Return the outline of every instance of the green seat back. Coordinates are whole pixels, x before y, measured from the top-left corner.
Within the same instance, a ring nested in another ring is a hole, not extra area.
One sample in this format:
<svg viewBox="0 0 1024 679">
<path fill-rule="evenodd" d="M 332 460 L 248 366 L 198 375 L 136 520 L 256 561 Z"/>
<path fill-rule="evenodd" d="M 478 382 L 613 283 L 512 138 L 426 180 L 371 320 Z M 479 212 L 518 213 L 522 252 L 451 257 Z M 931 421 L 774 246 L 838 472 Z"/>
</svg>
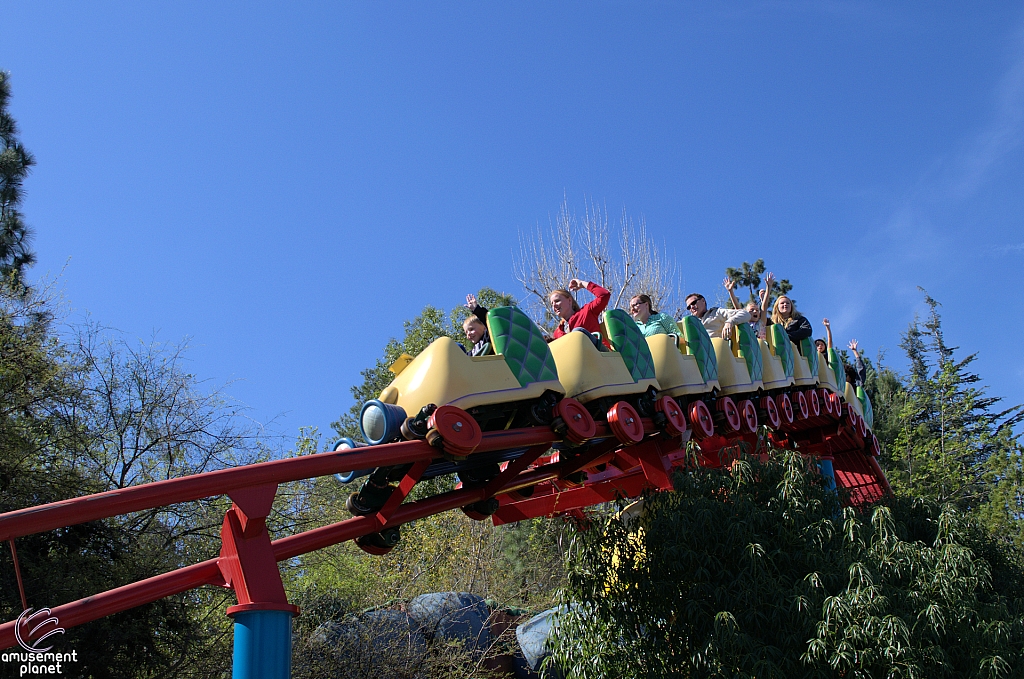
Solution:
<svg viewBox="0 0 1024 679">
<path fill-rule="evenodd" d="M 763 380 L 763 359 L 758 341 L 755 334 L 747 323 L 741 323 L 736 326 L 737 334 L 739 341 L 739 351 L 740 355 L 745 361 L 751 381 L 755 382 Z"/>
<path fill-rule="evenodd" d="M 809 370 L 811 375 L 817 377 L 818 373 L 818 352 L 815 347 L 813 340 L 810 337 L 800 341 L 799 348 L 801 355 L 805 357 L 808 363 Z"/>
<path fill-rule="evenodd" d="M 492 343 L 497 354 L 501 355 L 522 387 L 532 383 L 558 379 L 556 366 L 553 357 L 542 332 L 525 313 L 516 307 L 491 308 L 487 315 L 487 324 Z"/>
<path fill-rule="evenodd" d="M 828 363 L 835 377 L 839 392 L 845 394 L 846 379 L 846 375 L 843 362 L 833 348 L 828 348 Z"/>
<path fill-rule="evenodd" d="M 784 372 L 786 377 L 794 377 L 794 358 L 792 350 L 792 345 L 787 334 L 782 326 L 778 324 L 773 324 L 767 328 L 767 332 L 771 333 L 772 341 L 775 350 L 775 354 L 782 362 Z"/>
<path fill-rule="evenodd" d="M 655 374 L 653 358 L 645 337 L 638 327 L 634 319 L 626 312 L 620 309 L 615 309 L 606 312 L 604 318 L 605 326 L 609 341 L 614 349 L 620 353 L 635 382 L 645 379 L 655 379 Z"/>
<path fill-rule="evenodd" d="M 700 320 L 693 316 L 684 316 L 680 323 L 687 346 L 687 353 L 695 358 L 703 378 L 705 382 L 718 380 L 717 361 L 711 339 Z"/>
<path fill-rule="evenodd" d="M 862 406 L 865 420 L 869 428 L 873 429 L 873 411 L 871 402 L 863 387 L 857 387 L 856 394 L 860 401 Z"/>
</svg>

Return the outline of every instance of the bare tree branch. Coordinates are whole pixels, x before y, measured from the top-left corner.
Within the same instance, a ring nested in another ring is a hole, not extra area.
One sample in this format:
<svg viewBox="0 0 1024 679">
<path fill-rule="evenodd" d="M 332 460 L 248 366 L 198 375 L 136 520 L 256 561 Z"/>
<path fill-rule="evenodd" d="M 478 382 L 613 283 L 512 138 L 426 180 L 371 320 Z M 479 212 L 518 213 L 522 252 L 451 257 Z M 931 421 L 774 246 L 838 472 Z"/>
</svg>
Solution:
<svg viewBox="0 0 1024 679">
<path fill-rule="evenodd" d="M 514 257 L 513 274 L 528 294 L 523 305 L 545 327 L 553 326 L 553 318 L 548 308 L 548 295 L 553 289 L 566 288 L 572 277 L 593 281 L 612 291 L 611 308 L 623 308 L 633 296 L 643 293 L 650 295 L 655 307 L 678 317 L 683 313 L 680 298 L 680 269 L 674 256 L 669 256 L 664 243 L 659 247 L 648 234 L 645 219 L 634 220 L 623 208 L 618 231 L 618 249 L 613 251 L 609 243 L 611 231 L 607 209 L 591 201 L 586 204 L 582 220 L 571 210 L 564 196 L 558 214 L 547 230 L 540 229 L 519 234 L 520 245 L 518 255 Z"/>
</svg>

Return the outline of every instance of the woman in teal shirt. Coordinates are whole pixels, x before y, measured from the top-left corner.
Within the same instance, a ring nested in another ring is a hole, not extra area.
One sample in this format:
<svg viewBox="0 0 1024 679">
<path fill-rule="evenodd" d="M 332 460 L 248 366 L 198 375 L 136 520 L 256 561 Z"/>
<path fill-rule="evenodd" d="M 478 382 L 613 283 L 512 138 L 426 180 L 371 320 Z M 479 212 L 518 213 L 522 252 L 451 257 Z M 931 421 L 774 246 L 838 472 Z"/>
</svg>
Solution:
<svg viewBox="0 0 1024 679">
<path fill-rule="evenodd" d="M 632 298 L 630 302 L 630 312 L 638 327 L 645 337 L 660 334 L 679 334 L 678 327 L 674 318 L 668 314 L 656 312 L 652 307 L 652 303 L 650 297 L 644 293 Z"/>
</svg>

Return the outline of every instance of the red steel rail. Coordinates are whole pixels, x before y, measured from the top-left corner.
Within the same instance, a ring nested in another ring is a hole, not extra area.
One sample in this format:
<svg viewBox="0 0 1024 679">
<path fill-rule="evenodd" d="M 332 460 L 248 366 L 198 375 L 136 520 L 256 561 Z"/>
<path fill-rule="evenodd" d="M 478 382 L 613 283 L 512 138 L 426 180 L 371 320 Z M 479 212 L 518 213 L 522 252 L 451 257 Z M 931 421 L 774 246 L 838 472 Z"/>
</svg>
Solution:
<svg viewBox="0 0 1024 679">
<path fill-rule="evenodd" d="M 650 419 L 636 417 L 630 425 L 582 422 L 564 436 L 568 440 L 592 439 L 586 451 L 537 459 L 563 436 L 543 427 L 483 433 L 472 454 L 526 449 L 483 487 L 464 488 L 401 504 L 439 450 L 422 441 L 409 441 L 266 462 L 116 490 L 0 514 L 0 540 L 11 541 L 19 537 L 124 514 L 225 494 L 233 500 L 222 530 L 221 556 L 52 608 L 62 627 L 72 627 L 205 585 L 233 588 L 241 605 L 287 606 L 275 563 L 499 495 L 500 507 L 492 518 L 495 524 L 572 511 L 620 497 L 633 497 L 649 489 L 669 489 L 671 468 L 685 456 L 680 446 L 690 435 L 677 427 L 659 431 Z M 278 484 L 354 470 L 412 464 L 397 491 L 378 513 L 351 519 L 271 541 L 264 522 Z M 832 434 L 796 432 L 806 438 L 800 449 L 811 454 L 835 456 L 836 480 L 850 488 L 854 501 L 868 501 L 889 492 L 884 476 L 856 429 L 839 420 L 838 413 L 831 419 L 820 417 Z M 737 449 L 741 439 L 751 451 L 757 444 L 757 435 L 737 433 L 705 439 L 700 456 L 703 465 L 720 466 L 718 451 Z M 15 620 L 0 625 L 0 649 L 16 645 Z M 567 479 L 582 469 L 595 470 L 586 484 L 573 483 Z M 532 498 L 508 493 L 534 486 Z"/>
</svg>

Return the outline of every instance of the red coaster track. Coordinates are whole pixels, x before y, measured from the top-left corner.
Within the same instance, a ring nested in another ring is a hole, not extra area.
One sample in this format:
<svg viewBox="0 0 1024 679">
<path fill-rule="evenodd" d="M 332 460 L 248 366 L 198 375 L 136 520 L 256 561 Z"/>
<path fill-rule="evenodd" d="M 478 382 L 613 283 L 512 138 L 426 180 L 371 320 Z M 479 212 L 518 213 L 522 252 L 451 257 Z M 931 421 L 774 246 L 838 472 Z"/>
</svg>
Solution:
<svg viewBox="0 0 1024 679">
<path fill-rule="evenodd" d="M 317 454 L 216 471 L 117 490 L 0 514 L 0 539 L 12 542 L 20 537 L 110 517 L 223 494 L 233 500 L 222 525 L 222 546 L 219 557 L 51 608 L 63 627 L 71 627 L 205 585 L 232 588 L 239 602 L 228 613 L 256 608 L 290 610 L 276 563 L 338 543 L 376 534 L 440 512 L 461 508 L 473 519 L 487 518 L 479 504 L 496 497 L 498 505 L 490 516 L 496 525 L 534 517 L 577 512 L 583 508 L 619 498 L 634 497 L 648 490 L 670 490 L 672 470 L 685 465 L 686 443 L 693 437 L 697 459 L 705 466 L 723 466 L 741 452 L 760 453 L 759 445 L 796 449 L 810 458 L 832 462 L 836 484 L 848 490 L 851 503 L 871 502 L 890 490 L 877 461 L 878 444 L 859 418 L 840 400 L 820 391 L 828 406 L 813 413 L 764 403 L 761 411 L 774 428 L 756 433 L 758 412 L 749 400 L 714 417 L 695 403 L 687 419 L 674 401 L 661 401 L 655 418 L 642 418 L 624 401 L 610 409 L 607 423 L 596 423 L 585 408 L 569 398 L 558 404 L 558 425 L 481 433 L 470 414 L 450 406 L 428 441 L 408 441 Z M 378 511 L 273 541 L 264 525 L 279 484 L 355 470 L 408 466 L 392 494 Z M 427 471 L 444 472 L 448 458 L 502 461 L 501 472 L 481 483 L 415 501 L 404 502 Z M 15 620 L 0 625 L 0 649 L 16 646 Z"/>
</svg>

